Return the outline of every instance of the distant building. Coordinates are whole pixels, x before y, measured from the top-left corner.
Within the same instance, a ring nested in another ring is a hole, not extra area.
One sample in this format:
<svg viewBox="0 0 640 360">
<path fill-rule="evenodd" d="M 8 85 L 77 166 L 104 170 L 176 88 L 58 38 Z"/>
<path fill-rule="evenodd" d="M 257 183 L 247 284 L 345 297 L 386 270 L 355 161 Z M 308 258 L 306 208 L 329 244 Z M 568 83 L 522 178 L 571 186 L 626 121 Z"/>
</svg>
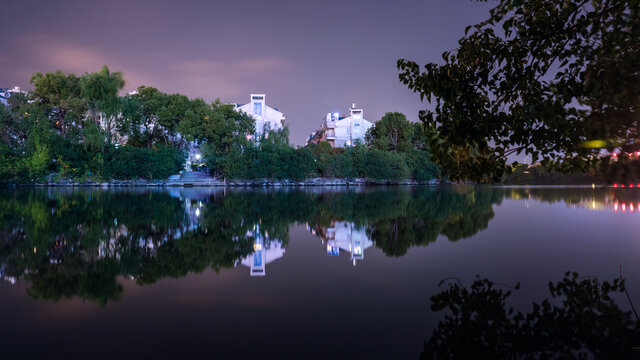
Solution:
<svg viewBox="0 0 640 360">
<path fill-rule="evenodd" d="M 317 144 L 322 141 L 326 141 L 330 143 L 333 148 L 342 148 L 352 146 L 359 142 L 364 143 L 366 133 L 374 124 L 363 118 L 363 109 L 357 109 L 354 102 L 349 110 L 350 113 L 348 117 L 342 117 L 337 113 L 328 113 L 319 129 L 311 134 L 307 141 L 307 145 L 311 143 Z"/>
<path fill-rule="evenodd" d="M 19 93 L 23 94 L 27 94 L 27 92 L 21 90 L 21 88 L 17 86 L 16 86 L 12 89 L 4 88 L 0 88 L 0 103 L 1 103 L 6 106 L 8 105 L 8 99 L 14 94 Z"/>
<path fill-rule="evenodd" d="M 285 121 L 284 114 L 277 109 L 279 108 L 273 108 L 266 105 L 266 94 L 250 94 L 250 102 L 246 104 L 236 104 L 235 110 L 249 115 L 255 119 L 255 138 L 260 139 L 263 134 L 270 130 L 278 131 L 283 129 Z"/>
</svg>

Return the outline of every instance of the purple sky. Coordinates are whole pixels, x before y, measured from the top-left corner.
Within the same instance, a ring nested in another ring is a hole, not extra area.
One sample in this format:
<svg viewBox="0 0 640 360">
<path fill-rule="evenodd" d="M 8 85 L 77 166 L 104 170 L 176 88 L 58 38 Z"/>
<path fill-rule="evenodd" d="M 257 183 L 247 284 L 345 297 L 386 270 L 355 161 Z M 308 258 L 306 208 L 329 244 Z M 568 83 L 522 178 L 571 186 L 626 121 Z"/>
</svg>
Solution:
<svg viewBox="0 0 640 360">
<path fill-rule="evenodd" d="M 120 0 L 98 1 L 89 0 L 47 1 L 19 0 L 3 4 L 0 19 L 4 32 L 0 39 L 0 87 L 20 86 L 28 90 L 31 73 L 58 70 L 79 74 L 98 70 L 104 63 L 113 71 L 121 71 L 125 74 L 127 92 L 141 85 L 154 86 L 167 93 L 179 92 L 191 97 L 201 97 L 208 101 L 219 98 L 224 102 L 247 103 L 250 93 L 267 93 L 267 104 L 284 112 L 290 131 L 292 144 L 302 145 L 307 135 L 318 127 L 327 112 L 347 113 L 349 104 L 355 100 L 369 121 L 378 121 L 385 112 L 398 111 L 405 113 L 410 120 L 416 120 L 421 105 L 418 97 L 397 80 L 396 59 L 407 58 L 423 64 L 432 61 L 439 62 L 442 51 L 454 49 L 466 26 L 487 19 L 489 8 L 495 5 L 464 0 L 402 0 L 379 2 L 359 0 L 325 1 L 278 0 L 260 1 L 128 1 Z"/>
</svg>

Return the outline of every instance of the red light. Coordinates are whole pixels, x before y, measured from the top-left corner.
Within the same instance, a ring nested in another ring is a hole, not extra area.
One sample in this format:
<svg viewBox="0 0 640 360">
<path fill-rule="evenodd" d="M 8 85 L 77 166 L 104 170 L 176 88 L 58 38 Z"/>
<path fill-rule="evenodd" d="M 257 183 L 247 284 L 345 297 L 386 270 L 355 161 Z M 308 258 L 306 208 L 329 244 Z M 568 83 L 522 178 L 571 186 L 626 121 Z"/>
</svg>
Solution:
<svg viewBox="0 0 640 360">
<path fill-rule="evenodd" d="M 633 188 L 633 184 L 629 184 L 629 187 L 632 188 Z"/>
<path fill-rule="evenodd" d="M 622 203 L 622 211 L 625 212 L 626 210 L 626 204 L 624 203 Z"/>
<path fill-rule="evenodd" d="M 614 211 L 617 212 L 618 210 L 619 205 L 618 202 L 615 202 L 614 205 Z"/>
<path fill-rule="evenodd" d="M 640 156 L 640 151 L 637 151 L 636 154 L 636 156 Z"/>
<path fill-rule="evenodd" d="M 612 153 L 612 157 L 617 157 L 618 156 L 617 153 Z"/>
<path fill-rule="evenodd" d="M 614 188 L 619 186 L 618 185 L 617 182 L 615 185 L 614 183 Z"/>
<path fill-rule="evenodd" d="M 623 184 L 621 184 L 621 187 L 623 188 L 627 187 Z"/>
<path fill-rule="evenodd" d="M 630 208 L 629 206 L 630 212 L 634 212 L 634 207 L 633 203 L 630 203 Z"/>
</svg>

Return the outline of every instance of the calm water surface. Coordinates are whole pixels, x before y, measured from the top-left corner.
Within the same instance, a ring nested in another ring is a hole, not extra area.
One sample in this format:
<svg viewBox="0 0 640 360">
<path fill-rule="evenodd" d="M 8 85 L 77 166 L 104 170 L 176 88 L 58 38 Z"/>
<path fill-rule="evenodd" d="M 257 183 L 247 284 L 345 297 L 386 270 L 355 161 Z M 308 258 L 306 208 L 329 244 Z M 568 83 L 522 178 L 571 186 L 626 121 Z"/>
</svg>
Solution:
<svg viewBox="0 0 640 360">
<path fill-rule="evenodd" d="M 443 354 L 476 354 L 480 351 L 497 351 L 496 357 L 584 353 L 593 358 L 633 358 L 632 347 L 640 345 L 629 300 L 624 292 L 600 293 L 598 285 L 624 276 L 629 297 L 640 307 L 640 189 L 592 188 L 398 187 L 363 189 L 261 190 L 181 189 L 0 189 L 0 278 L 0 358 L 189 358 L 367 358 L 402 359 L 435 358 Z M 548 285 L 566 279 L 554 299 Z M 508 308 L 532 316 L 527 320 L 508 315 Z M 548 299 L 548 308 L 534 308 Z"/>
</svg>

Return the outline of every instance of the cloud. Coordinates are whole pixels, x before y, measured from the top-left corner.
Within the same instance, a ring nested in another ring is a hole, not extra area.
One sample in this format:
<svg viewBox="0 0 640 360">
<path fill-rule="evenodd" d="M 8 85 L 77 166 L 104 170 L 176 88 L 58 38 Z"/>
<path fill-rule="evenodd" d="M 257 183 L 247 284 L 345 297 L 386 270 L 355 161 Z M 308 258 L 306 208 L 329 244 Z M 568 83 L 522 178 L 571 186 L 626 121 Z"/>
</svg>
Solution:
<svg viewBox="0 0 640 360">
<path fill-rule="evenodd" d="M 15 37 L 9 44 L 12 56 L 0 55 L 0 78 L 16 81 L 24 87 L 33 73 L 59 70 L 79 74 L 96 71 L 105 64 L 113 71 L 122 71 L 126 82 L 124 91 L 132 90 L 142 85 L 156 87 L 162 91 L 172 93 L 179 92 L 191 97 L 201 97 L 209 101 L 218 97 L 226 101 L 242 99 L 252 91 L 282 79 L 284 71 L 292 68 L 292 64 L 283 58 L 275 56 L 244 56 L 232 53 L 225 54 L 226 59 L 209 58 L 200 53 L 192 55 L 168 51 L 164 52 L 146 53 L 142 50 L 124 51 L 116 50 L 117 46 L 107 48 L 94 45 L 87 45 L 57 38 L 47 34 L 33 33 Z"/>
<path fill-rule="evenodd" d="M 268 78 L 272 81 L 276 81 L 275 77 L 283 71 L 292 67 L 291 63 L 279 57 L 267 56 L 263 57 L 242 58 L 230 61 L 223 61 L 200 59 L 191 59 L 177 62 L 169 65 L 168 69 L 174 84 L 184 89 L 189 89 L 198 96 L 207 98 L 214 94 L 219 97 L 230 98 L 235 98 L 239 96 L 248 95 L 249 89 L 255 86 L 256 79 L 263 81 Z"/>
</svg>

